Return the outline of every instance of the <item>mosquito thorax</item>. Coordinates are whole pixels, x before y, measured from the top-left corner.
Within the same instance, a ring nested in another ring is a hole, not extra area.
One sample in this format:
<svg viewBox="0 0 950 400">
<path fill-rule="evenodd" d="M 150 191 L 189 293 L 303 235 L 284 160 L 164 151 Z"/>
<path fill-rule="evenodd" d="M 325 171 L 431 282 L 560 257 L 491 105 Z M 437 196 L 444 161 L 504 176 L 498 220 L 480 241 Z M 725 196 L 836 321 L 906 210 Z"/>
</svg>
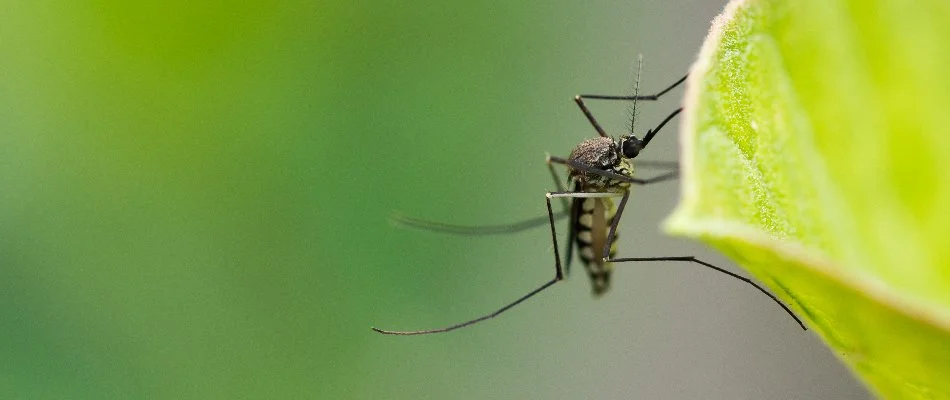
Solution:
<svg viewBox="0 0 950 400">
<path fill-rule="evenodd" d="M 568 158 L 571 161 L 594 168 L 626 176 L 633 176 L 633 169 L 630 158 L 626 156 L 623 148 L 624 140 L 618 141 L 608 137 L 598 137 L 585 140 L 573 149 Z M 591 188 L 605 189 L 629 186 L 628 183 L 618 181 L 598 175 L 575 170 L 570 170 L 569 178 Z"/>
</svg>

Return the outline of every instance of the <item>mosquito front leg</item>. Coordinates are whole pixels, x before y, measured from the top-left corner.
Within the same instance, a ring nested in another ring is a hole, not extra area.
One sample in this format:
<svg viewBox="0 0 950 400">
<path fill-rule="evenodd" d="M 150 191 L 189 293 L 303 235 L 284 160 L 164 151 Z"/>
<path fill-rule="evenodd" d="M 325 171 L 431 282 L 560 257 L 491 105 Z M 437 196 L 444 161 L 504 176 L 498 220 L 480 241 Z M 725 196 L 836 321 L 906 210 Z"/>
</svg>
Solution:
<svg viewBox="0 0 950 400">
<path fill-rule="evenodd" d="M 584 102 L 584 99 L 611 100 L 638 101 L 638 100 L 651 101 L 657 100 L 663 95 L 681 84 L 686 80 L 687 76 L 684 76 L 665 89 L 655 94 L 649 95 L 635 95 L 631 96 L 627 95 L 623 96 L 604 95 L 584 94 L 577 95 L 574 99 L 581 111 L 601 137 L 608 137 L 608 136 Z"/>
<path fill-rule="evenodd" d="M 578 163 L 570 160 L 555 156 L 549 156 L 550 162 L 564 165 L 576 170 L 605 177 L 622 182 L 640 185 L 645 185 L 675 179 L 678 175 L 677 171 L 670 172 L 659 176 L 647 179 L 643 179 L 635 178 L 603 170 Z"/>
</svg>

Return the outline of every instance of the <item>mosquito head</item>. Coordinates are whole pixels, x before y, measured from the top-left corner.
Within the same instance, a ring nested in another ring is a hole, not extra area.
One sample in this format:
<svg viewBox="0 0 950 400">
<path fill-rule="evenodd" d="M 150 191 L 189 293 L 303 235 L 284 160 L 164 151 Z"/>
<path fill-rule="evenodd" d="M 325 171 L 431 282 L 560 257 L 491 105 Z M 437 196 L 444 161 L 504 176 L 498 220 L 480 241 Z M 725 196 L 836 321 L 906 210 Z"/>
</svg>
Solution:
<svg viewBox="0 0 950 400">
<path fill-rule="evenodd" d="M 636 157 L 643 148 L 643 142 L 635 136 L 631 135 L 625 135 L 620 138 L 618 145 L 617 143 L 618 150 L 623 156 L 628 159 L 632 159 Z"/>
</svg>

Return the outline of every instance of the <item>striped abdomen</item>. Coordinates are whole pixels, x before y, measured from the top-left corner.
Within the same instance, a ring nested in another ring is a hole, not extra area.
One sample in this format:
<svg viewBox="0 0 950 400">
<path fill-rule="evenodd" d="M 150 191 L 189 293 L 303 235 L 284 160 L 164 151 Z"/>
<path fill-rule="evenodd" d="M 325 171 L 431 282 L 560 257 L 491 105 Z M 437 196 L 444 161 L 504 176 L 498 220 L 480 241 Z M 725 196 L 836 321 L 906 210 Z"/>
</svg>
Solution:
<svg viewBox="0 0 950 400">
<path fill-rule="evenodd" d="M 573 217 L 574 240 L 577 246 L 579 257 L 584 265 L 592 282 L 594 295 L 601 295 L 609 289 L 610 278 L 612 264 L 603 262 L 603 252 L 613 218 L 616 214 L 616 205 L 613 198 L 575 198 L 573 207 L 574 211 Z M 609 255 L 612 259 L 616 251 L 615 243 L 618 235 L 615 231 L 615 235 L 610 245 Z"/>
</svg>

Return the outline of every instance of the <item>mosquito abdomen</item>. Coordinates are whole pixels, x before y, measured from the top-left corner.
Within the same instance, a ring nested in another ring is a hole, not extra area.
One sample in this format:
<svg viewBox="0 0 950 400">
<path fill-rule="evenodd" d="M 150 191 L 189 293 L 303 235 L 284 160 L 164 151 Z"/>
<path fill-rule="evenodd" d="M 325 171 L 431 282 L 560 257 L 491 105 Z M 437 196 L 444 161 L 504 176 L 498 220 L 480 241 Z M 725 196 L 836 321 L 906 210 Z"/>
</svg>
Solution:
<svg viewBox="0 0 950 400">
<path fill-rule="evenodd" d="M 593 293 L 600 296 L 609 289 L 612 264 L 603 262 L 603 251 L 612 221 L 616 214 L 616 206 L 612 198 L 579 198 L 575 200 L 579 208 L 573 225 L 577 231 L 574 236 L 580 259 L 588 273 L 593 286 Z M 615 256 L 617 235 L 616 231 L 610 246 L 609 257 Z"/>
</svg>

